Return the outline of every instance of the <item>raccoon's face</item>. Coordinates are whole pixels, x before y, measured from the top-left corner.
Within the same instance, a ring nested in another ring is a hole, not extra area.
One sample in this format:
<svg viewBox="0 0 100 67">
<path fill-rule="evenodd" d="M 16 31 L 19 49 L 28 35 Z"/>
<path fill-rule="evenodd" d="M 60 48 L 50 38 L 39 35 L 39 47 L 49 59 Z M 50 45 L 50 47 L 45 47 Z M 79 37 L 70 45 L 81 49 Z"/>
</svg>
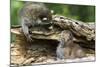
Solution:
<svg viewBox="0 0 100 67">
<path fill-rule="evenodd" d="M 50 11 L 44 10 L 46 11 L 41 11 L 38 16 L 37 21 L 38 24 L 43 25 L 47 25 L 52 23 L 52 13 L 51 15 Z"/>
</svg>

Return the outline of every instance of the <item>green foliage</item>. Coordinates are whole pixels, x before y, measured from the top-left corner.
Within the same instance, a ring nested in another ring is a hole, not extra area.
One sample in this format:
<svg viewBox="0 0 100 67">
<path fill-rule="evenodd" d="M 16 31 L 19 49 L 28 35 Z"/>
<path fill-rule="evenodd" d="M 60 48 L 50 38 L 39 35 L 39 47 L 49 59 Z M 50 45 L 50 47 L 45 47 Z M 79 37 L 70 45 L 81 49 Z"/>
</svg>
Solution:
<svg viewBox="0 0 100 67">
<path fill-rule="evenodd" d="M 15 25 L 19 23 L 19 18 L 18 13 L 21 8 L 24 4 L 24 2 L 13 0 L 11 0 L 11 5 L 10 3 L 11 7 L 11 14 L 10 12 L 11 16 L 11 25 Z"/>
<path fill-rule="evenodd" d="M 54 10 L 54 13 L 60 15 L 61 15 L 75 19 L 86 22 L 95 22 L 95 6 L 91 6 L 77 5 L 73 5 L 61 4 L 51 3 L 53 4 L 49 3 L 46 3 L 46 5 L 49 9 Z M 14 0 L 11 0 L 11 25 L 15 25 L 19 24 L 19 18 L 18 13 L 21 8 L 22 8 L 25 3 L 24 1 L 20 1 L 16 0 L 18 1 Z"/>
</svg>

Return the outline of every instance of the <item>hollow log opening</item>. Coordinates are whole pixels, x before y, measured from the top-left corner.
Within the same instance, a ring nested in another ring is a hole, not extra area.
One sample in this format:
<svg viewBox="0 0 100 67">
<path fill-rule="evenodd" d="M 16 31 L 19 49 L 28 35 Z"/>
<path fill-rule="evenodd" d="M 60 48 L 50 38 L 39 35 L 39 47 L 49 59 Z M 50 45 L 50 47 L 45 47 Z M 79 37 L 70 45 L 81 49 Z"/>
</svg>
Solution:
<svg viewBox="0 0 100 67">
<path fill-rule="evenodd" d="M 59 42 L 55 40 L 48 40 L 40 39 L 36 40 L 35 38 L 34 42 L 30 43 L 30 46 L 27 47 L 27 54 L 31 55 L 32 57 L 42 57 L 43 56 L 48 57 L 49 55 L 49 59 L 51 56 L 51 58 L 55 58 L 56 56 L 56 48 Z M 33 55 L 34 56 L 32 56 L 32 55 Z"/>
</svg>

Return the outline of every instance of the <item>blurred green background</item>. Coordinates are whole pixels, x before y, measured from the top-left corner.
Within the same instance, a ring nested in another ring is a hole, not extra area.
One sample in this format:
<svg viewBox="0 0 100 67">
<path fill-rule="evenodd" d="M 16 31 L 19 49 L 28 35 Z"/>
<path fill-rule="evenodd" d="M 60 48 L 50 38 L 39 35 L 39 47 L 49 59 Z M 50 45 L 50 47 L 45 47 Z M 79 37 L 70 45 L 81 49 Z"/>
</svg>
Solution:
<svg viewBox="0 0 100 67">
<path fill-rule="evenodd" d="M 70 5 L 68 4 L 69 5 L 65 4 L 49 3 L 45 3 L 45 4 L 50 10 L 54 10 L 54 13 L 60 15 L 61 15 L 75 19 L 85 22 L 95 22 L 95 6 L 81 5 Z M 19 24 L 19 20 L 18 13 L 21 8 L 22 8 L 25 3 L 24 1 L 17 1 L 19 0 L 15 1 L 17 0 L 11 0 L 11 25 L 15 25 Z"/>
</svg>

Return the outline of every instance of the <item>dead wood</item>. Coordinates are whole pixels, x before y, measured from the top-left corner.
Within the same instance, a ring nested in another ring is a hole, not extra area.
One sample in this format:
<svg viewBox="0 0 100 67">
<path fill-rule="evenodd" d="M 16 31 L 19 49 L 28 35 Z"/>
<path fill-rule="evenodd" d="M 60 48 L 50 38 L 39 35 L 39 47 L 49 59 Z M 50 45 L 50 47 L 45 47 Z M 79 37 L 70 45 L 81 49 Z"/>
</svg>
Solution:
<svg viewBox="0 0 100 67">
<path fill-rule="evenodd" d="M 43 35 L 39 35 L 39 34 L 43 34 L 44 33 L 40 33 L 37 35 L 36 33 L 38 32 L 34 32 L 33 34 L 34 42 L 31 42 L 31 43 L 27 41 L 26 37 L 24 36 L 23 32 L 20 31 L 21 26 L 15 26 L 11 27 L 11 33 L 16 36 L 15 38 L 15 42 L 10 45 L 13 45 L 14 47 L 11 46 L 11 49 L 15 48 L 14 49 L 14 51 L 17 47 L 17 53 L 15 54 L 10 54 L 13 56 L 19 56 L 23 58 L 22 60 L 20 59 L 21 60 L 15 59 L 18 60 L 17 62 L 13 61 L 11 61 L 12 63 L 23 64 L 21 63 L 26 64 L 26 62 L 31 63 L 31 62 L 33 63 L 45 61 L 47 62 L 46 59 L 49 58 L 50 60 L 50 57 L 53 61 L 56 57 L 56 49 L 60 35 L 63 30 L 64 30 L 68 30 L 72 33 L 73 37 L 73 41 L 78 44 L 83 48 L 84 48 L 84 50 L 85 52 L 94 54 L 95 52 L 95 27 L 94 23 L 86 23 L 79 21 L 75 20 L 62 16 L 55 15 L 54 17 L 53 15 L 53 24 L 57 26 L 62 29 L 62 30 L 59 31 L 61 32 L 56 31 L 52 32 L 54 33 L 48 33 L 50 34 L 47 33 Z M 27 59 L 28 59 L 30 61 L 27 61 Z M 12 50 L 11 53 L 13 52 Z M 30 59 L 27 58 L 32 58 Z M 12 56 L 11 58 L 13 58 Z"/>
</svg>

